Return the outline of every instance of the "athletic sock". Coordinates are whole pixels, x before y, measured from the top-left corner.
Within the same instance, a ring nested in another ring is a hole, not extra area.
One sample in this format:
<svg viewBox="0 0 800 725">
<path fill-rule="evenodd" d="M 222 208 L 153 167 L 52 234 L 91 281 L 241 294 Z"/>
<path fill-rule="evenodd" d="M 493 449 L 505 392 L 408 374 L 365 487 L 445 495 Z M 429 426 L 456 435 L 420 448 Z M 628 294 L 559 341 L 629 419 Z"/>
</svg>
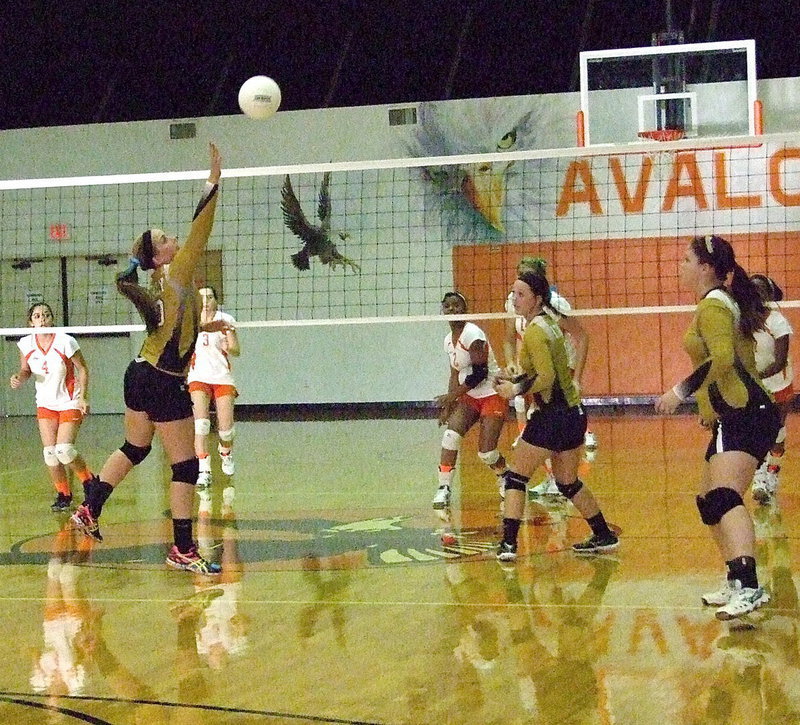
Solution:
<svg viewBox="0 0 800 725">
<path fill-rule="evenodd" d="M 615 535 L 610 529 L 601 511 L 595 515 L 586 519 L 587 522 L 591 528 L 593 534 L 599 538 L 607 538 Z"/>
<path fill-rule="evenodd" d="M 87 495 L 86 504 L 92 514 L 95 518 L 99 517 L 102 511 L 103 506 L 113 491 L 113 487 L 108 483 L 103 481 L 98 480 L 89 483 L 85 488 Z"/>
<path fill-rule="evenodd" d="M 193 545 L 192 530 L 192 519 L 180 519 L 172 518 L 174 542 L 176 546 L 181 553 L 187 553 Z"/>
<path fill-rule="evenodd" d="M 509 544 L 516 546 L 519 528 L 521 523 L 519 519 L 509 518 L 503 518 L 503 541 Z"/>
<path fill-rule="evenodd" d="M 729 581 L 738 580 L 743 588 L 758 588 L 758 580 L 756 570 L 756 561 L 754 557 L 748 556 L 741 556 L 726 562 L 728 573 L 727 577 Z"/>
</svg>

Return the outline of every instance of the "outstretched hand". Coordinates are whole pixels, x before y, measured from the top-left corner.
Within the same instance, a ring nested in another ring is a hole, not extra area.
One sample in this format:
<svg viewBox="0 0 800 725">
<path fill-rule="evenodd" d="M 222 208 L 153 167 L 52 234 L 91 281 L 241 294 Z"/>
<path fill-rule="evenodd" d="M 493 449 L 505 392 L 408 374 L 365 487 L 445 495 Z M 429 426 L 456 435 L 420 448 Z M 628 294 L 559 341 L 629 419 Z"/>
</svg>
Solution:
<svg viewBox="0 0 800 725">
<path fill-rule="evenodd" d="M 218 183 L 221 175 L 221 170 L 222 158 L 216 145 L 213 142 L 209 143 L 210 163 L 210 170 L 208 179 L 209 183 L 216 184 Z"/>
</svg>

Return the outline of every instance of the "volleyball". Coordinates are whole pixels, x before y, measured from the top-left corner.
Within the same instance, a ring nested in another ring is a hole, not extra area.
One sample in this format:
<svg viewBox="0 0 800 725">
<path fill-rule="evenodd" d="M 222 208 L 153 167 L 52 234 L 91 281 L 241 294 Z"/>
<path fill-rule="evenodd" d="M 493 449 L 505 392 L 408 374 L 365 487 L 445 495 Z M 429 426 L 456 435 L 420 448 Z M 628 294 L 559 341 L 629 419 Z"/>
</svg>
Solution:
<svg viewBox="0 0 800 725">
<path fill-rule="evenodd" d="M 250 118 L 257 120 L 265 120 L 276 113 L 281 103 L 281 90 L 277 83 L 270 77 L 260 75 L 251 77 L 242 84 L 238 94 L 238 103 L 243 113 Z"/>
</svg>

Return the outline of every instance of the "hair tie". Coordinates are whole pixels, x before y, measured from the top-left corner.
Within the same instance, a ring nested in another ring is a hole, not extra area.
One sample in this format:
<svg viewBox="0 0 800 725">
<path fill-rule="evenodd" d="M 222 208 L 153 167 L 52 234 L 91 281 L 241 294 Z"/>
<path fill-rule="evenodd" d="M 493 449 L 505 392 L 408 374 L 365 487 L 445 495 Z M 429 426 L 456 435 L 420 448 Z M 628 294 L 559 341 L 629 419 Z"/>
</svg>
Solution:
<svg viewBox="0 0 800 725">
<path fill-rule="evenodd" d="M 714 255 L 713 239 L 713 235 L 705 235 L 705 244 L 707 251 L 710 255 Z"/>
</svg>

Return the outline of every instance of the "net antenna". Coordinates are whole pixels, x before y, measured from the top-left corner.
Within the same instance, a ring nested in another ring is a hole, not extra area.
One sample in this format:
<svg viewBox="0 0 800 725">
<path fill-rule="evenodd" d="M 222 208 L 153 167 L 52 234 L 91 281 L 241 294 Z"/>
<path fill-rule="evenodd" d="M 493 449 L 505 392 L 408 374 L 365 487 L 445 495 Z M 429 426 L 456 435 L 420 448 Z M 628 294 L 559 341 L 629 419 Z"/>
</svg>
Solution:
<svg viewBox="0 0 800 725">
<path fill-rule="evenodd" d="M 681 138 L 709 138 L 731 136 L 753 136 L 762 134 L 762 110 L 756 94 L 755 40 L 684 44 L 682 31 L 669 30 L 653 35 L 653 46 L 645 47 L 580 52 L 580 109 L 577 114 L 577 145 L 584 146 L 630 143 L 652 140 L 666 141 Z"/>
</svg>

